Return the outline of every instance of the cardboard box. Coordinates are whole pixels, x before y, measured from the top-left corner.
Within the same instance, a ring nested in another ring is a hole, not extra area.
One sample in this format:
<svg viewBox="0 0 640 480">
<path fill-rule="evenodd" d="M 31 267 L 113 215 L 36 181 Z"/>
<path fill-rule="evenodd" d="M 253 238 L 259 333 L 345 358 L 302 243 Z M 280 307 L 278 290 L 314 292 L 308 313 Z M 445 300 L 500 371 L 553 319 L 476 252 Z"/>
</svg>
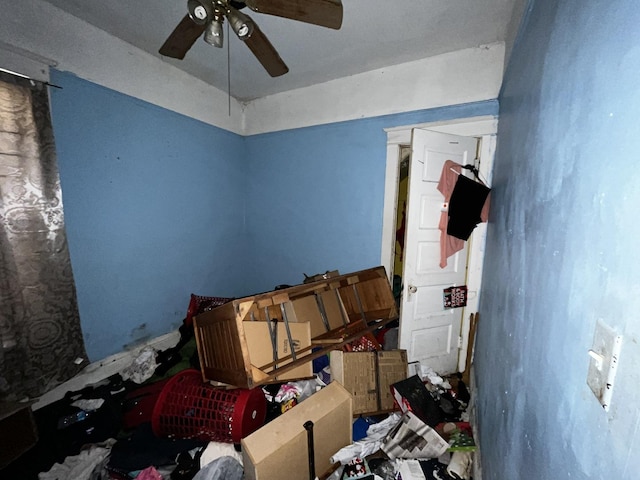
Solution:
<svg viewBox="0 0 640 480">
<path fill-rule="evenodd" d="M 391 350 L 377 352 L 379 393 L 380 410 L 384 411 L 393 410 L 396 406 L 394 396 L 392 390 L 392 385 L 407 378 L 408 372 L 407 354 L 405 350 Z"/>
<path fill-rule="evenodd" d="M 333 351 L 330 355 L 331 378 L 339 382 L 352 394 L 354 401 L 354 415 L 390 411 L 394 409 L 394 398 L 391 391 L 391 385 L 407 378 L 407 358 L 405 350 L 393 350 L 391 351 L 365 352 L 353 352 Z"/>
<path fill-rule="evenodd" d="M 354 415 L 378 411 L 378 399 L 376 365 L 375 352 L 345 352 L 336 350 L 330 353 L 330 360 L 331 378 L 344 386 L 346 390 L 350 392 L 353 398 L 354 410 Z"/>
<path fill-rule="evenodd" d="M 16 459 L 36 444 L 38 440 L 38 434 L 37 430 L 31 409 L 31 403 L 0 403 L 0 470 Z"/>
<path fill-rule="evenodd" d="M 309 476 L 309 461 L 307 433 L 303 425 L 308 421 L 313 421 L 315 473 L 319 476 L 330 470 L 332 466 L 330 459 L 338 450 L 352 443 L 353 402 L 350 393 L 336 381 L 324 388 L 242 440 L 244 475 L 246 480 L 271 480 L 281 478 L 289 480 L 307 480 Z"/>
<path fill-rule="evenodd" d="M 260 369 L 273 362 L 273 348 L 267 322 L 250 321 L 244 323 L 244 332 L 247 346 L 250 356 L 251 365 Z M 311 345 L 310 323 L 290 323 L 289 327 L 295 351 L 303 350 Z M 291 355 L 291 351 L 285 325 L 278 322 L 276 329 L 277 357 L 281 359 Z M 292 380 L 313 377 L 312 362 L 307 362 L 298 367 L 274 378 L 278 381 Z M 291 359 L 275 364 L 279 367 L 291 363 Z M 264 368 L 266 372 L 271 368 Z M 307 351 L 302 355 L 311 353 Z"/>
</svg>

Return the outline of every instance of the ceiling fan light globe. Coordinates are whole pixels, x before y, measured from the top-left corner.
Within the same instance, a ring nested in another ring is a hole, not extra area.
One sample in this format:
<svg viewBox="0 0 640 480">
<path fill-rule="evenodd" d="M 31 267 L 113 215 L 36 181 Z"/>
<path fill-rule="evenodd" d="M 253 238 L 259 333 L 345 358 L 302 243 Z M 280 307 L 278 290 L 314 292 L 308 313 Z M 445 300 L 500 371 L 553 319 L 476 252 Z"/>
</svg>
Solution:
<svg viewBox="0 0 640 480">
<path fill-rule="evenodd" d="M 203 37 L 205 42 L 215 47 L 219 48 L 223 48 L 224 38 L 222 23 L 223 22 L 214 20 L 208 24 Z"/>
<path fill-rule="evenodd" d="M 254 30 L 254 24 L 250 17 L 237 10 L 230 8 L 227 14 L 228 19 L 231 27 L 239 38 L 243 40 L 250 37 Z"/>
<path fill-rule="evenodd" d="M 214 8 L 212 4 L 209 0 L 188 0 L 188 10 L 191 20 L 195 23 L 199 25 L 204 25 L 213 18 Z"/>
<path fill-rule="evenodd" d="M 243 24 L 239 27 L 238 31 L 238 35 L 241 37 L 248 37 L 250 34 L 250 29 L 248 25 L 247 24 Z"/>
</svg>

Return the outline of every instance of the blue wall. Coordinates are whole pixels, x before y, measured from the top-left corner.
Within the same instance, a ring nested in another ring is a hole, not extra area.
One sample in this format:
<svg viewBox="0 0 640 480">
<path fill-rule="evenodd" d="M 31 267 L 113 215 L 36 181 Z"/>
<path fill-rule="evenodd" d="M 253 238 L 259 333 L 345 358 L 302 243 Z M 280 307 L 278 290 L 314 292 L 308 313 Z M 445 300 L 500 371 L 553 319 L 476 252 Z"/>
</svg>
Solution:
<svg viewBox="0 0 640 480">
<path fill-rule="evenodd" d="M 636 0 L 597 1 L 565 0 L 534 0 L 517 41 L 501 92 L 497 156 L 494 166 L 492 202 L 488 234 L 475 361 L 479 389 L 478 409 L 484 480 L 523 479 L 636 479 L 640 471 L 640 404 L 640 317 L 640 252 L 637 247 L 640 236 L 640 171 L 637 167 L 640 138 L 637 125 L 640 108 L 640 11 Z M 604 412 L 585 382 L 596 320 L 601 319 L 625 336 L 610 411 Z"/>
<path fill-rule="evenodd" d="M 304 273 L 309 275 L 336 269 L 344 273 L 380 265 L 387 136 L 384 128 L 484 115 L 497 115 L 497 101 L 489 101 L 310 127 L 247 137 L 248 191 L 247 221 L 249 232 L 252 289 L 256 291 L 271 290 L 276 284 L 300 284 Z"/>
<path fill-rule="evenodd" d="M 439 120 L 497 114 L 497 100 L 285 131 L 244 138 L 107 89 L 63 72 L 53 71 L 51 81 L 64 89 L 52 89 L 52 112 L 69 243 L 83 331 L 88 354 L 92 362 L 178 328 L 185 315 L 190 293 L 238 297 L 272 289 L 277 285 L 302 283 L 303 273 L 312 274 L 332 269 L 348 272 L 379 265 L 386 156 L 386 134 L 384 128 Z"/>
<path fill-rule="evenodd" d="M 185 317 L 190 293 L 232 297 L 242 290 L 242 271 L 238 267 L 244 252 L 244 169 L 245 143 L 242 137 L 87 82 L 69 74 L 53 71 L 51 82 L 64 88 L 51 90 L 51 104 L 69 245 L 76 284 L 82 328 L 89 357 L 94 361 L 123 350 L 132 345 L 175 329 Z"/>
</svg>

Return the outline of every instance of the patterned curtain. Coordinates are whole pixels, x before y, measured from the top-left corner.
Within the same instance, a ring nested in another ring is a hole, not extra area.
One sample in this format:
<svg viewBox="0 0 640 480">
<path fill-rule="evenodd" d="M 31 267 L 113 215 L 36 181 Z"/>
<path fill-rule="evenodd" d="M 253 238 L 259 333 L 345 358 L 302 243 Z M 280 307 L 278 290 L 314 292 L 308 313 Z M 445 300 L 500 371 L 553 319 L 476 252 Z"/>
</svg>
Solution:
<svg viewBox="0 0 640 480">
<path fill-rule="evenodd" d="M 78 313 L 75 288 L 65 232 L 62 201 L 49 108 L 48 93 L 45 86 L 0 72 L 0 401 L 11 401 L 37 397 L 74 376 L 87 362 Z"/>
</svg>

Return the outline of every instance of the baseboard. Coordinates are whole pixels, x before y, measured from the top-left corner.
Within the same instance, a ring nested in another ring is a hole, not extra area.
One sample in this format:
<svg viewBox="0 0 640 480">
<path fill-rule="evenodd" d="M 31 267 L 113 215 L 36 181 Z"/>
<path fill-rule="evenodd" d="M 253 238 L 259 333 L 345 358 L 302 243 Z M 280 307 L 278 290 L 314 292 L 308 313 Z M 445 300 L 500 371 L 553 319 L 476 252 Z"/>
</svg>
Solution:
<svg viewBox="0 0 640 480">
<path fill-rule="evenodd" d="M 63 398 L 67 392 L 80 390 L 86 386 L 97 383 L 121 371 L 133 362 L 144 348 L 151 347 L 158 351 L 161 351 L 176 345 L 180 338 L 180 334 L 177 329 L 176 331 L 152 339 L 130 350 L 115 354 L 97 362 L 91 363 L 78 374 L 69 380 L 50 391 L 42 395 L 31 407 L 36 410 Z"/>
</svg>

